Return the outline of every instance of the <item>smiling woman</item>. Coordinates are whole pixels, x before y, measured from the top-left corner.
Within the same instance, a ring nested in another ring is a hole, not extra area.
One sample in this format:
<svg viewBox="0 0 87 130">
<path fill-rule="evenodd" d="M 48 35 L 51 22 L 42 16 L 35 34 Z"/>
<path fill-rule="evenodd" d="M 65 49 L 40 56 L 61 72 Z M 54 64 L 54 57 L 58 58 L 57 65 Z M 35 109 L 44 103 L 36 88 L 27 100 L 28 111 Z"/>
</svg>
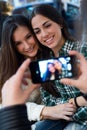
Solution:
<svg viewBox="0 0 87 130">
<path fill-rule="evenodd" d="M 13 75 L 24 60 L 24 59 L 28 58 L 32 58 L 33 56 L 33 58 L 37 55 L 38 51 L 38 45 L 36 40 L 34 40 L 33 35 L 31 32 L 29 25 L 29 22 L 27 18 L 21 15 L 15 15 L 13 16 L 9 16 L 6 20 L 3 25 L 2 38 L 2 42 L 0 60 L 1 60 L 0 64 L 2 67 L 0 69 L 0 88 L 2 88 L 4 82 L 8 79 L 9 79 L 9 77 Z M 39 90 L 37 90 L 38 92 L 38 98 L 40 94 L 39 95 Z M 28 81 L 29 83 L 30 85 L 30 80 Z M 24 89 L 24 86 L 23 87 Z"/>
<path fill-rule="evenodd" d="M 38 46 L 35 41 L 32 35 L 31 34 L 31 33 L 28 29 L 27 27 L 23 27 L 19 26 L 15 31 L 13 35 L 13 40 L 16 47 L 19 53 L 25 56 L 26 57 L 30 57 L 31 58 L 35 56 L 37 54 Z"/>
<path fill-rule="evenodd" d="M 20 15 L 16 14 L 18 15 L 13 15 L 8 17 L 4 23 L 3 25 L 2 40 L 1 52 L 0 59 L 0 66 L 1 64 L 0 71 L 0 88 L 2 88 L 3 83 L 13 74 L 14 74 L 23 61 L 27 58 L 30 58 L 32 60 L 39 58 L 43 58 L 51 56 L 50 55 L 50 49 L 46 47 L 42 46 L 42 48 L 38 46 L 38 44 L 37 40 L 34 36 L 31 26 L 30 26 L 28 18 L 22 15 Z"/>
<path fill-rule="evenodd" d="M 61 16 L 56 9 L 49 5 L 42 4 L 37 6 L 36 6 L 33 10 L 31 14 L 31 24 L 35 34 L 40 43 L 41 44 L 46 46 L 50 48 L 54 53 L 55 57 L 64 56 L 62 55 L 67 55 L 69 50 L 76 50 L 77 48 L 77 42 L 70 34 L 67 26 L 65 21 L 64 20 Z M 77 97 L 78 96 L 83 95 L 79 90 L 79 89 L 74 88 L 71 86 L 66 85 L 62 84 L 61 84 L 59 80 L 55 80 L 54 83 L 54 85 L 52 86 L 57 93 L 57 98 L 52 99 L 52 98 L 42 87 L 41 92 L 43 99 L 44 103 L 49 106 L 57 104 L 60 106 L 60 102 L 61 104 L 65 104 L 71 98 Z M 86 123 L 87 117 L 87 115 L 85 115 L 85 111 L 87 111 L 87 108 L 83 107 L 82 109 L 81 107 L 72 115 L 73 121 L 73 125 L 77 123 L 78 125 L 78 130 L 80 130 L 81 127 L 83 127 L 87 126 L 87 121 Z M 44 86 L 46 91 L 49 88 Z M 59 98 L 58 95 L 61 95 Z M 76 126 L 75 128 L 77 129 L 77 126 L 75 125 Z M 53 92 L 50 93 L 53 94 Z M 85 121 L 85 125 L 84 123 Z"/>
<path fill-rule="evenodd" d="M 50 58 L 48 57 L 54 56 L 52 51 L 48 48 L 44 46 L 43 45 L 39 46 L 38 42 L 33 32 L 29 22 L 29 19 L 22 15 L 14 14 L 16 15 L 9 16 L 5 21 L 3 27 L 2 38 L 2 42 L 0 60 L 0 89 L 2 89 L 2 87 L 6 80 L 8 80 L 17 70 L 25 59 L 29 58 L 32 60 Z M 37 99 L 40 98 L 40 93 L 34 98 L 36 99 L 31 101 L 30 98 L 31 98 L 30 96 L 26 104 L 27 106 L 28 113 L 28 117 L 30 121 L 37 121 L 43 119 L 45 121 L 40 121 L 35 124 L 36 126 L 35 130 L 42 130 L 42 129 L 44 125 L 44 129 L 46 130 L 48 129 L 50 125 L 48 124 L 51 124 L 52 128 L 51 126 L 52 129 L 54 128 L 58 130 L 57 124 L 58 125 L 60 124 L 59 130 L 61 130 L 66 126 L 66 122 L 64 121 L 58 120 L 60 121 L 52 121 L 60 118 L 58 111 L 59 106 L 55 105 L 57 106 L 48 107 L 44 105 L 39 105 L 32 102 L 37 102 L 36 98 Z M 26 89 L 26 87 L 30 87 L 31 85 L 30 83 L 31 79 L 30 80 L 28 76 L 27 78 L 27 73 L 30 77 L 30 73 L 29 68 L 26 70 L 25 77 L 25 81 L 28 80 L 27 85 L 28 86 L 21 86 L 21 89 Z M 73 105 L 68 103 L 68 104 L 65 105 L 69 108 L 70 106 L 71 108 L 69 109 L 73 111 L 71 112 L 74 112 L 74 107 Z M 38 92 L 39 91 L 40 92 L 38 87 L 39 87 L 38 83 L 37 85 L 32 84 L 32 88 L 35 86 L 36 86 Z M 54 113 L 58 114 L 56 115 L 58 116 L 54 117 Z M 22 97 L 21 96 L 19 100 L 21 100 L 24 98 Z M 8 92 L 11 94 L 12 94 L 10 91 Z M 53 119 L 51 122 L 50 119 Z M 53 89 L 50 90 L 53 91 Z M 36 93 L 35 90 L 34 92 Z M 49 119 L 47 120 L 44 119 Z M 67 111 L 66 109 L 65 111 Z M 56 122 L 56 126 L 55 124 Z M 32 93 L 31 94 L 32 96 Z"/>
</svg>

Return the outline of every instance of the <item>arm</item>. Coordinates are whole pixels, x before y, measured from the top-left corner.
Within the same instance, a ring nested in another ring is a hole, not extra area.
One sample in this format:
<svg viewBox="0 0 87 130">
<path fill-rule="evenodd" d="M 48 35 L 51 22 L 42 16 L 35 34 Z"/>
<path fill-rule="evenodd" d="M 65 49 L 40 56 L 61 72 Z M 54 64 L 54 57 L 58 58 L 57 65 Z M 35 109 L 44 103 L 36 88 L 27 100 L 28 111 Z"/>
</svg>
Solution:
<svg viewBox="0 0 87 130">
<path fill-rule="evenodd" d="M 2 92 L 2 103 L 3 107 L 7 107 L 19 105 L 24 104 L 31 93 L 38 85 L 34 85 L 34 84 L 28 88 L 24 89 L 22 89 L 21 85 L 23 78 L 24 72 L 29 64 L 29 62 L 27 59 L 21 66 L 17 72 L 8 80 L 6 82 L 3 87 Z M 32 118 L 30 114 L 31 113 L 36 113 L 33 116 L 37 113 L 36 110 L 37 112 L 38 110 L 38 115 L 36 115 L 36 117 L 33 118 L 35 118 L 38 120 L 43 116 L 44 118 L 42 119 L 54 119 L 52 120 L 59 119 L 63 119 L 61 118 L 68 120 L 70 120 L 70 118 L 64 114 L 66 111 L 66 114 L 71 115 L 73 114 L 74 110 L 73 106 L 74 105 L 70 104 L 65 105 L 68 106 L 70 110 L 70 112 L 67 112 L 67 110 L 64 110 L 63 113 L 61 112 L 59 116 L 59 111 L 60 109 L 62 111 L 61 108 L 62 104 L 61 104 L 60 108 L 58 111 L 59 106 L 49 107 L 44 107 L 44 105 L 40 105 L 42 106 L 36 104 L 30 103 L 33 105 L 29 105 L 29 103 L 27 107 L 28 112 L 28 116 L 32 119 L 33 117 Z M 9 120 L 5 120 L 8 121 L 6 122 L 10 124 L 10 121 Z M 16 116 L 15 121 L 17 120 L 18 123 L 18 119 Z M 63 104 L 63 106 L 62 109 L 64 109 L 65 108 Z M 9 110 L 9 114 L 10 112 L 12 108 L 10 109 Z M 13 122 L 13 128 L 15 124 Z M 27 116 L 26 119 L 27 121 Z M 4 120 L 6 119 L 5 117 Z M 19 110 L 19 107 L 18 108 Z M 6 109 L 5 110 L 6 112 Z M 16 115 L 16 112 L 15 113 Z"/>
<path fill-rule="evenodd" d="M 12 129 L 19 130 L 31 130 L 30 122 L 28 121 L 27 116 L 26 106 L 24 105 L 16 105 L 12 106 L 6 107 L 0 110 L 0 130 L 11 130 L 9 129 L 14 130 Z"/>
<path fill-rule="evenodd" d="M 79 62 L 78 63 L 79 72 L 80 72 L 78 76 L 77 78 L 76 76 L 76 80 L 74 77 L 74 79 L 64 78 L 66 79 L 61 79 L 60 82 L 67 85 L 74 86 L 75 86 L 79 89 L 84 93 L 87 93 L 87 62 L 83 55 L 75 51 L 69 51 L 70 56 L 71 55 L 75 55 L 77 58 Z M 79 107 L 81 108 L 77 109 L 76 113 L 73 115 L 73 119 L 78 122 L 84 124 L 85 122 L 86 120 L 87 122 L 87 107 Z M 82 97 L 77 97 L 79 98 L 75 100 L 78 102 L 78 105 L 82 105 L 86 106 L 87 103 Z M 84 102 L 82 101 L 84 100 Z M 82 100 L 79 100 L 80 99 Z"/>
<path fill-rule="evenodd" d="M 78 64 L 78 65 L 80 72 L 79 76 L 75 79 L 73 79 L 65 78 L 60 80 L 61 83 L 66 84 L 72 86 L 74 86 L 81 90 L 83 93 L 87 93 L 87 62 L 83 55 L 82 55 L 79 53 L 75 51 L 69 51 L 70 56 L 71 55 L 75 55 L 77 57 L 78 61 L 80 61 Z"/>
<path fill-rule="evenodd" d="M 83 107 L 83 106 L 87 106 L 87 99 L 86 101 L 87 96 L 87 94 L 84 99 L 84 96 L 80 96 L 75 98 L 70 99 L 69 102 L 70 103 L 74 104 L 77 108 L 77 110 L 75 114 L 73 116 L 74 121 L 78 121 L 77 122 L 82 124 L 83 125 L 87 125 L 86 120 L 87 122 L 87 107 Z"/>
<path fill-rule="evenodd" d="M 1 123 L 0 128 L 0 130 L 4 130 L 2 129 L 5 128 L 5 130 L 9 129 L 22 130 L 23 127 L 23 130 L 26 130 L 31 129 L 30 126 L 30 124 L 28 120 L 27 115 L 26 106 L 21 104 L 24 104 L 31 93 L 36 85 L 34 87 L 34 85 L 24 90 L 23 90 L 21 86 L 23 78 L 24 73 L 28 66 L 30 61 L 28 60 L 26 60 L 21 66 L 16 73 L 17 74 L 14 74 L 11 78 L 7 80 L 3 86 L 2 91 L 2 109 L 0 111 L 0 125 Z M 16 122 L 17 124 L 14 123 Z"/>
<path fill-rule="evenodd" d="M 58 102 L 62 102 L 61 100 L 63 99 L 54 97 L 50 94 L 44 90 L 42 89 L 44 92 L 42 94 L 43 97 L 42 98 L 44 102 L 47 106 L 43 109 L 42 113 L 43 117 L 43 119 L 51 119 L 55 120 L 60 119 L 71 120 L 71 116 L 72 116 L 76 109 L 76 108 L 73 104 L 67 103 L 60 104 L 60 103 L 58 105 Z"/>
<path fill-rule="evenodd" d="M 71 104 L 67 103 L 66 104 L 62 104 L 54 106 L 50 106 L 38 105 L 34 103 L 27 103 L 27 107 L 28 119 L 32 121 L 33 119 L 33 121 L 38 120 L 38 121 L 41 120 L 47 119 L 56 120 L 63 119 L 67 120 L 71 120 L 72 119 L 68 116 L 72 116 L 75 111 L 75 107 Z"/>
<path fill-rule="evenodd" d="M 64 104 L 60 104 L 55 106 L 51 106 L 45 107 L 44 108 L 41 113 L 42 119 L 46 119 L 57 120 L 63 119 L 68 121 L 72 120 L 72 115 L 73 115 L 75 111 L 75 106 L 74 108 L 73 104 L 66 103 Z"/>
<path fill-rule="evenodd" d="M 87 106 L 87 95 L 82 95 L 84 96 L 80 96 L 75 98 L 70 99 L 69 102 L 70 103 L 74 104 L 77 108 L 77 112 L 73 115 L 74 120 L 78 121 L 79 123 L 84 124 L 87 120 L 87 107 L 83 107 L 83 106 Z"/>
<path fill-rule="evenodd" d="M 16 73 L 17 74 L 15 74 L 8 80 L 6 82 L 3 87 L 2 92 L 2 103 L 3 107 L 1 111 L 5 112 L 6 111 L 7 111 L 8 115 L 9 113 L 11 114 L 12 107 L 11 109 L 12 106 L 13 108 L 14 110 L 14 106 L 18 106 L 17 110 L 21 108 L 17 105 L 21 105 L 24 104 L 31 93 L 38 85 L 33 85 L 28 88 L 23 90 L 21 86 L 22 81 L 23 79 L 23 75 L 25 71 L 29 64 L 29 60 L 26 60 L 21 66 Z M 63 105 L 65 104 L 60 104 L 60 107 L 57 105 L 58 106 L 48 107 L 41 108 L 40 116 L 44 118 L 42 119 L 54 119 L 52 120 L 59 119 L 63 119 L 70 120 L 71 118 L 66 115 L 72 116 L 75 110 L 73 105 L 68 103 L 67 104 Z M 11 128 L 11 120 L 7 120 L 8 116 L 4 118 L 3 119 L 2 126 L 4 122 L 4 125 L 9 123 L 9 128 Z M 18 116 L 16 117 L 15 115 L 15 117 L 14 121 L 18 122 L 17 126 L 19 130 L 19 126 L 21 127 L 22 123 L 20 126 L 18 119 L 22 120 L 20 119 L 22 118 L 17 118 L 17 117 L 21 117 L 20 116 L 18 113 L 16 114 L 16 110 L 14 113 L 15 114 Z M 12 127 L 15 128 L 15 124 L 13 121 Z M 27 124 L 27 117 L 24 117 L 24 118 L 26 121 Z M 26 124 L 24 125 L 25 129 L 26 129 Z M 69 111 L 66 109 L 68 106 Z M 8 111 L 9 106 L 10 107 L 9 111 Z M 1 119 L 0 122 L 1 124 Z M 8 108 L 6 108 L 7 106 Z M 5 111 L 4 110 L 5 107 Z M 59 111 L 58 109 L 59 107 Z"/>
<path fill-rule="evenodd" d="M 28 102 L 26 103 L 27 107 L 28 119 L 31 121 L 37 121 L 41 120 L 41 116 L 40 118 L 41 114 L 41 113 L 43 109 L 45 106 L 43 105 L 39 105 L 35 103 Z"/>
</svg>

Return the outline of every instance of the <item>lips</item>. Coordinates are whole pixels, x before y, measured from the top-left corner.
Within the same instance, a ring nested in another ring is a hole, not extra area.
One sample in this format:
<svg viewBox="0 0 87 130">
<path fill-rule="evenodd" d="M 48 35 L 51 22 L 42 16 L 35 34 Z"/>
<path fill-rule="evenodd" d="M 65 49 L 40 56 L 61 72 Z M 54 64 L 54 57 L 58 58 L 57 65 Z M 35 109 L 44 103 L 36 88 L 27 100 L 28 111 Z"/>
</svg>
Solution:
<svg viewBox="0 0 87 130">
<path fill-rule="evenodd" d="M 27 53 L 31 53 L 34 49 L 34 46 L 29 47 L 25 52 Z"/>
<path fill-rule="evenodd" d="M 54 36 L 51 37 L 43 41 L 48 45 L 50 45 L 52 42 L 53 44 Z"/>
</svg>

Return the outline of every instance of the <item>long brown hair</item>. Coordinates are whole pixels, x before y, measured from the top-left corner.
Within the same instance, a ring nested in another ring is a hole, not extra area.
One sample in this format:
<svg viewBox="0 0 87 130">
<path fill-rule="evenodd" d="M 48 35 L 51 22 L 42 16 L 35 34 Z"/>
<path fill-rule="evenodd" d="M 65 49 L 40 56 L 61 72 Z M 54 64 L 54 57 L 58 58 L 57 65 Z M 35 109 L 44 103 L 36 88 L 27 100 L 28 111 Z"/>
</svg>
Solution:
<svg viewBox="0 0 87 130">
<path fill-rule="evenodd" d="M 69 32 L 68 26 L 67 25 L 65 21 L 61 15 L 60 14 L 59 12 L 58 14 L 58 10 L 52 6 L 47 4 L 41 4 L 35 7 L 34 8 L 31 13 L 30 16 L 30 21 L 32 22 L 33 17 L 34 17 L 39 14 L 40 15 L 44 16 L 45 17 L 46 17 L 59 25 L 63 26 L 62 27 L 62 31 L 61 29 L 62 33 L 62 34 L 66 41 L 67 40 L 72 40 L 70 41 L 74 40 L 70 33 Z"/>
<path fill-rule="evenodd" d="M 13 34 L 16 29 L 20 26 L 24 26 L 28 28 L 31 32 L 32 35 L 34 36 L 32 30 L 31 25 L 30 27 L 29 19 L 24 16 L 20 14 L 15 14 L 11 16 L 8 16 L 8 17 L 5 21 L 3 25 L 2 36 L 2 41 L 0 53 L 0 91 L 2 87 L 6 80 L 14 74 L 17 70 L 21 64 L 25 59 L 23 55 L 18 52 L 15 46 L 13 38 Z M 50 57 L 50 52 L 53 52 L 50 49 L 42 45 L 43 46 L 39 47 L 37 55 L 35 57 L 39 59 L 47 58 Z M 34 38 L 36 42 L 37 45 L 38 43 L 38 42 L 36 38 L 34 37 Z"/>
<path fill-rule="evenodd" d="M 63 36 L 65 40 L 76 41 L 74 39 L 69 32 L 68 26 L 67 25 L 63 18 L 60 14 L 61 13 L 57 13 L 59 12 L 52 6 L 47 4 L 41 4 L 35 7 L 34 8 L 31 13 L 30 15 L 30 19 L 31 23 L 33 22 L 32 21 L 33 17 L 34 17 L 39 14 L 40 15 L 41 15 L 48 18 L 49 19 L 53 21 L 59 25 L 63 26 L 62 27 L 61 31 Z M 43 88 L 47 91 L 49 91 L 52 95 L 56 96 L 60 96 L 58 94 L 58 91 L 57 93 L 53 86 L 55 85 L 55 82 L 48 82 L 43 84 L 42 83 Z M 40 45 L 42 44 L 40 43 L 39 43 Z M 31 24 L 31 26 L 33 25 Z"/>
</svg>

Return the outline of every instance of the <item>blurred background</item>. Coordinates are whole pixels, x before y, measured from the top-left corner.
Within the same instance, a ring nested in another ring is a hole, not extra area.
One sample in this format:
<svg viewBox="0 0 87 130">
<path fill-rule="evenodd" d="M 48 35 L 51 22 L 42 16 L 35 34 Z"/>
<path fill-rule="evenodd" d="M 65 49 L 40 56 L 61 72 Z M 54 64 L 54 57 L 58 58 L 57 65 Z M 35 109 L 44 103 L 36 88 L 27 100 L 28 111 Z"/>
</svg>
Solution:
<svg viewBox="0 0 87 130">
<path fill-rule="evenodd" d="M 6 5 L 8 9 L 7 8 L 7 13 L 9 8 L 9 12 L 12 8 L 22 7 L 20 6 L 26 6 L 27 4 L 31 4 L 33 6 L 35 4 L 42 3 L 53 2 L 51 3 L 55 4 L 56 7 L 59 7 L 62 8 L 62 6 L 60 7 L 61 3 L 65 4 L 63 6 L 65 10 L 69 12 L 70 10 L 71 12 L 71 9 L 73 13 L 77 13 L 77 9 L 78 11 L 77 7 L 78 9 L 80 5 L 80 0 L 0 0 L 0 8 L 6 7 L 4 6 Z M 72 10 L 73 8 L 74 10 Z"/>
<path fill-rule="evenodd" d="M 81 0 L 0 0 L 0 33 L 1 35 L 2 26 L 3 22 L 7 16 L 12 14 L 14 13 L 21 14 L 19 13 L 26 15 L 30 15 L 28 14 L 32 11 L 33 7 L 34 7 L 39 4 L 46 3 L 44 4 L 49 4 L 55 7 L 58 11 L 63 17 L 66 21 L 67 25 L 69 26 L 69 30 L 72 35 L 78 39 L 81 39 L 81 29 L 79 29 L 79 21 L 81 13 L 79 12 L 81 12 L 80 9 L 80 5 L 81 1 L 80 3 Z"/>
</svg>

